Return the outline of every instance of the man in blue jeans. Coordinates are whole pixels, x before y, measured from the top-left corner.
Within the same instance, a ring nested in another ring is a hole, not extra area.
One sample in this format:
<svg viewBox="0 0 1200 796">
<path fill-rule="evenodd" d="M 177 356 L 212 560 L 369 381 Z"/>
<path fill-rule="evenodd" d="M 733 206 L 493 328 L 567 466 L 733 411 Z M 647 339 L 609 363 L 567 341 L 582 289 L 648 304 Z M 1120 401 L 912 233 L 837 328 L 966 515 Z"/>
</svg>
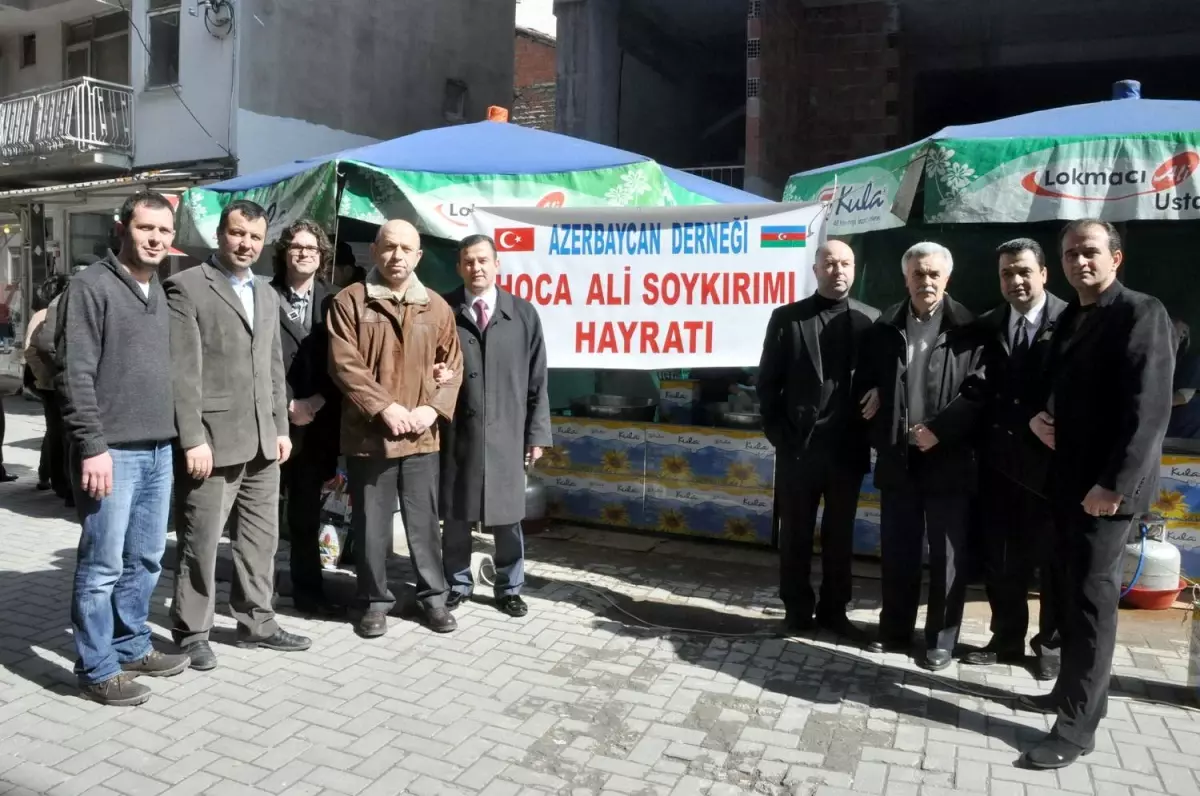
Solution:
<svg viewBox="0 0 1200 796">
<path fill-rule="evenodd" d="M 122 706 L 142 704 L 150 697 L 150 689 L 134 679 L 138 676 L 173 676 L 189 667 L 187 655 L 168 655 L 153 649 L 147 619 L 165 548 L 172 483 L 172 441 L 176 435 L 170 368 L 168 306 L 156 272 L 168 255 L 174 236 L 174 211 L 165 196 L 141 192 L 127 199 L 119 214 L 120 252 L 92 265 L 72 279 L 61 304 L 56 337 L 57 385 L 62 396 L 65 433 L 70 443 L 70 469 L 82 531 L 79 542 L 71 614 L 78 657 L 76 669 L 83 695 L 103 704 Z"/>
</svg>

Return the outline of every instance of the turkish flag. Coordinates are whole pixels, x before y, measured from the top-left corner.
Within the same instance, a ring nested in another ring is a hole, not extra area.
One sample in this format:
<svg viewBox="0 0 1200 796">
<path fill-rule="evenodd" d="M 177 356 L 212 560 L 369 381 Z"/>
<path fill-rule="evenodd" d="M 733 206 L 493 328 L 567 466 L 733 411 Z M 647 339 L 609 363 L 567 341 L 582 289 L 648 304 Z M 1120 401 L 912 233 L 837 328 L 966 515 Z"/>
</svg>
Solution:
<svg viewBox="0 0 1200 796">
<path fill-rule="evenodd" d="M 533 252 L 535 248 L 535 227 L 520 227 L 518 228 L 495 228 L 494 233 L 494 238 L 498 252 Z"/>
</svg>

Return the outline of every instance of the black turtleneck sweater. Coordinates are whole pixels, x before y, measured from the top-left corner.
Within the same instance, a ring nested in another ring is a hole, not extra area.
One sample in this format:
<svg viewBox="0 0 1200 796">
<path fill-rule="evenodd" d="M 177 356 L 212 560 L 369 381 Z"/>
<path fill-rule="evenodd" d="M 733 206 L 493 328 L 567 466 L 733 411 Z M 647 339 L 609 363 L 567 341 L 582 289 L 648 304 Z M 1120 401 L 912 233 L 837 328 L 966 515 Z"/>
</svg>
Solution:
<svg viewBox="0 0 1200 796">
<path fill-rule="evenodd" d="M 847 299 L 832 300 L 817 294 L 813 298 L 819 313 L 816 318 L 823 379 L 821 402 L 810 442 L 811 446 L 818 449 L 838 449 L 845 440 L 845 435 L 851 416 L 851 359 L 853 348 L 852 332 Z"/>
</svg>

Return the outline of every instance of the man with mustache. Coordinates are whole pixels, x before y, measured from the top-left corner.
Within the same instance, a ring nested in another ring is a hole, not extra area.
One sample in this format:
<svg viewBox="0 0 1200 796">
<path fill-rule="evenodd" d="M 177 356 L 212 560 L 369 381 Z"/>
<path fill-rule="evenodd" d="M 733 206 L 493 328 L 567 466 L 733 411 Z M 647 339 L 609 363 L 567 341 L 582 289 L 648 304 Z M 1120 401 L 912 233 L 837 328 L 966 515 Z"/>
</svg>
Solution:
<svg viewBox="0 0 1200 796">
<path fill-rule="evenodd" d="M 866 427 L 855 402 L 851 383 L 863 339 L 879 315 L 877 310 L 848 297 L 855 278 L 855 253 L 842 241 L 829 241 L 818 249 L 813 268 L 817 283 L 814 295 L 775 310 L 768 325 L 759 368 L 757 390 L 765 433 L 776 449 L 776 500 L 780 537 L 780 594 L 786 610 L 785 629 L 789 634 L 810 630 L 814 624 L 857 641 L 862 634 L 845 616 L 852 589 L 851 573 L 853 536 L 857 505 L 863 477 L 870 465 Z M 821 522 L 822 572 L 819 603 L 815 601 L 810 576 L 817 511 L 823 498 L 825 507 Z"/>
<path fill-rule="evenodd" d="M 868 337 L 859 371 L 860 389 L 867 392 L 862 415 L 871 421 L 871 442 L 877 453 L 874 481 L 881 493 L 882 609 L 878 639 L 867 648 L 875 652 L 908 650 L 920 603 L 923 542 L 928 534 L 930 580 L 924 651 L 916 660 L 924 668 L 937 671 L 950 665 L 961 622 L 967 584 L 964 549 L 972 496 L 976 485 L 976 458 L 972 443 L 978 415 L 979 399 L 959 392 L 980 364 L 980 348 L 970 312 L 945 293 L 953 267 L 952 253 L 938 243 L 924 242 L 912 246 L 902 257 L 902 269 L 910 298 L 885 310 Z"/>
<path fill-rule="evenodd" d="M 129 197 L 121 208 L 117 229 L 120 250 L 73 277 L 59 302 L 55 355 L 58 369 L 56 383 L 69 450 L 68 463 L 81 530 L 71 603 L 72 632 L 79 657 L 75 669 L 84 696 L 105 705 L 128 706 L 146 702 L 151 690 L 134 679 L 139 676 L 164 677 L 182 673 L 190 663 L 185 655 L 168 655 L 153 649 L 147 617 L 165 549 L 172 482 L 172 441 L 176 436 L 171 384 L 163 375 L 170 370 L 168 306 L 155 272 L 167 256 L 175 234 L 173 207 L 163 195 L 146 192 Z"/>
<path fill-rule="evenodd" d="M 1157 496 L 1162 446 L 1170 416 L 1175 337 L 1167 311 L 1156 298 L 1125 288 L 1116 276 L 1125 258 L 1119 232 L 1108 222 L 1087 218 L 1069 223 L 1059 238 L 1065 275 L 1077 294 L 1061 314 L 1052 338 L 1047 370 L 1045 410 L 1031 420 L 1031 430 L 1053 451 L 1049 494 L 1054 516 L 1052 591 L 1062 608 L 1058 611 L 1063 665 L 1050 694 L 1020 697 L 1019 707 L 1058 716 L 1052 731 L 1021 760 L 1034 769 L 1058 769 L 1093 751 L 1098 723 L 1105 713 L 1115 644 L 1125 545 L 1136 523 Z"/>
<path fill-rule="evenodd" d="M 251 270 L 261 253 L 267 234 L 267 213 L 256 203 L 239 199 L 224 207 L 218 223 L 218 251 L 206 262 L 172 277 L 166 284 L 171 320 L 172 373 L 180 451 L 176 478 L 178 561 L 171 615 L 174 637 L 198 671 L 213 669 L 218 662 L 208 640 L 214 617 L 218 544 L 232 511 L 235 519 L 230 530 L 234 567 L 229 609 L 238 624 L 238 646 L 296 652 L 310 648 L 311 640 L 280 629 L 273 610 L 274 562 L 279 537 L 278 516 L 280 469 L 291 453 L 277 293 Z"/>
<path fill-rule="evenodd" d="M 1029 421 L 1036 412 L 1050 336 L 1066 303 L 1046 290 L 1048 274 L 1041 245 L 1027 237 L 1004 242 L 997 250 L 1001 288 L 1005 302 L 977 320 L 984 342 L 984 379 L 981 387 L 986 398 L 981 451 L 980 517 L 988 599 L 990 603 L 992 638 L 984 648 L 967 653 L 961 661 L 971 665 L 1023 664 L 1026 633 L 1029 621 L 1028 592 L 1034 570 L 1041 567 L 1039 631 L 1030 643 L 1035 655 L 1034 676 L 1040 680 L 1054 680 L 1059 670 L 1059 641 L 1045 553 L 1053 533 L 1053 520 L 1045 494 L 1051 452 L 1030 432 Z"/>
</svg>

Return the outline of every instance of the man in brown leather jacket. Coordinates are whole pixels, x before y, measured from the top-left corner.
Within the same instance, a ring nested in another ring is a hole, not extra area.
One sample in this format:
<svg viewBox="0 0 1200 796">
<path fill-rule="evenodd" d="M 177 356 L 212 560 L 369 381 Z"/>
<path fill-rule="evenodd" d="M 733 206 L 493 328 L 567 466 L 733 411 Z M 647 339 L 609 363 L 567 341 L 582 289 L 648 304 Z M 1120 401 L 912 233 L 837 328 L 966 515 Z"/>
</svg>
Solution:
<svg viewBox="0 0 1200 796">
<path fill-rule="evenodd" d="M 356 630 L 364 637 L 381 637 L 387 630 L 386 614 L 396 602 L 387 585 L 386 561 L 392 546 L 392 524 L 398 498 L 416 580 L 416 591 L 427 625 L 436 632 L 452 632 L 457 624 L 445 606 L 447 588 L 443 568 L 438 517 L 439 442 L 437 418 L 452 420 L 461 379 L 462 359 L 455 319 L 447 303 L 419 281 L 414 273 L 422 254 L 419 233 L 410 223 L 397 220 L 383 224 L 371 248 L 374 265 L 365 282 L 350 285 L 335 296 L 328 320 L 331 374 L 344 395 L 341 426 L 341 450 L 346 457 L 352 505 L 352 531 L 356 536 L 357 595 L 361 614 Z M 453 376 L 441 384 L 433 376 L 435 364 L 445 364 Z"/>
</svg>

